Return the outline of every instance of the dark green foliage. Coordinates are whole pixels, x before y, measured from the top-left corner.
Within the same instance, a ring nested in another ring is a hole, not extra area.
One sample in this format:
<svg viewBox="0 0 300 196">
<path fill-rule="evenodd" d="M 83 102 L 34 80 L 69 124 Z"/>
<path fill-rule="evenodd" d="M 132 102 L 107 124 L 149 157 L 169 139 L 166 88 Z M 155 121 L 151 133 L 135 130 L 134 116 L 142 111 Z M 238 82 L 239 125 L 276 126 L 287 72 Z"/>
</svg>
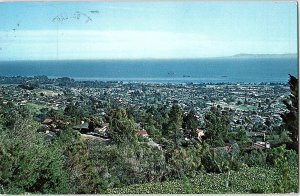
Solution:
<svg viewBox="0 0 300 196">
<path fill-rule="evenodd" d="M 170 145 L 172 145 L 169 147 L 177 147 L 182 144 L 183 140 L 183 137 L 182 130 L 180 130 L 180 126 L 178 126 L 178 124 L 172 121 L 170 121 L 165 128 L 165 130 L 164 131 L 168 134 L 164 136 L 168 139 Z"/>
<path fill-rule="evenodd" d="M 133 120 L 129 119 L 127 115 L 126 110 L 122 108 L 118 108 L 111 114 L 109 122 L 109 127 L 108 134 L 111 139 L 116 143 L 118 144 L 125 143 L 135 143 L 137 140 L 137 134 L 136 136 L 137 128 Z"/>
<path fill-rule="evenodd" d="M 126 107 L 126 113 L 127 111 L 128 118 L 132 119 L 136 122 L 143 122 L 148 123 L 148 121 L 144 119 L 148 118 L 147 117 L 147 114 L 143 109 L 139 108 L 132 107 L 128 107 L 127 109 Z"/>
<path fill-rule="evenodd" d="M 234 135 L 231 139 L 229 136 L 229 139 L 237 141 L 238 144 L 240 148 L 245 148 L 251 145 L 252 143 L 252 142 L 251 138 L 247 137 L 245 128 L 243 126 L 241 127 L 237 130 L 235 131 L 237 132 L 235 132 L 230 133 Z"/>
<path fill-rule="evenodd" d="M 290 167 L 288 162 L 288 158 L 286 155 L 286 151 L 285 146 L 281 146 L 274 150 L 276 150 L 277 159 L 276 157 L 275 162 L 276 169 L 278 173 L 279 177 L 279 179 L 276 183 L 275 188 L 274 186 L 275 191 L 279 193 L 283 193 L 298 192 L 298 187 L 295 183 L 294 180 L 291 175 L 291 172 L 290 172 L 292 168 Z"/>
<path fill-rule="evenodd" d="M 216 157 L 214 153 L 212 153 L 207 149 L 206 148 L 205 153 L 203 156 L 202 163 L 204 167 L 206 172 L 210 173 L 211 172 L 215 172 L 220 173 L 221 171 L 219 164 L 216 162 L 215 157 Z"/>
<path fill-rule="evenodd" d="M 97 142 L 93 141 L 89 141 L 88 145 L 90 152 L 89 158 L 92 162 L 93 168 L 97 175 L 107 182 L 107 187 L 118 187 L 122 185 L 127 185 L 136 183 L 140 183 L 160 181 L 164 176 L 166 172 L 166 168 L 165 159 L 162 151 L 145 145 L 132 145 L 124 144 L 108 146 L 104 144 Z"/>
<path fill-rule="evenodd" d="M 2 116 L 3 125 L 9 128 L 13 128 L 14 125 L 18 119 L 29 118 L 30 114 L 29 110 L 26 107 L 18 106 L 12 102 L 8 102 L 7 104 L 1 104 L 0 107 L 0 117 Z"/>
<path fill-rule="evenodd" d="M 192 146 L 187 148 L 183 148 L 169 149 L 166 153 L 166 162 L 168 165 L 168 178 L 172 179 L 176 178 L 180 178 L 185 175 L 188 176 L 194 176 L 198 174 L 199 172 L 203 170 L 202 161 L 202 156 L 203 150 L 201 145 L 195 145 L 197 146 Z"/>
<path fill-rule="evenodd" d="M 82 106 L 76 105 L 75 105 L 71 103 L 72 104 L 68 104 L 64 110 L 64 115 L 66 115 L 72 118 L 76 119 L 75 123 L 76 121 L 77 123 L 86 116 L 85 111 L 80 107 Z"/>
<path fill-rule="evenodd" d="M 54 119 L 55 120 L 60 120 L 64 119 L 63 112 L 61 111 L 56 110 L 52 109 L 50 109 L 46 116 L 46 117 L 50 117 Z"/>
<path fill-rule="evenodd" d="M 182 123 L 183 121 L 183 111 L 181 107 L 179 105 L 175 104 L 176 105 L 173 105 L 169 113 L 169 118 L 168 123 L 164 125 L 163 130 L 163 136 L 169 140 L 170 140 L 172 146 L 178 146 L 182 143 L 183 137 Z"/>
<path fill-rule="evenodd" d="M 58 82 L 59 86 L 64 86 L 69 85 L 73 83 L 74 83 L 74 79 L 66 77 L 60 77 L 62 78 L 57 78 L 56 81 Z"/>
<path fill-rule="evenodd" d="M 89 127 L 89 131 L 93 132 L 96 127 L 100 127 L 103 122 L 101 118 L 92 116 L 93 117 L 88 118 L 87 120 L 89 124 L 88 129 Z"/>
<path fill-rule="evenodd" d="M 183 126 L 185 129 L 193 131 L 197 129 L 198 125 L 198 122 L 195 111 L 193 110 L 192 110 L 184 117 Z"/>
<path fill-rule="evenodd" d="M 79 135 L 75 132 L 71 130 L 67 129 L 60 132 L 55 145 L 60 146 L 63 153 L 66 159 L 64 165 L 64 169 L 68 172 L 69 183 L 73 185 L 75 193 L 83 194 L 84 193 L 93 193 L 96 189 L 97 182 L 96 177 L 93 173 L 92 169 L 91 164 L 88 158 L 89 156 L 89 152 L 87 147 L 81 139 Z"/>
<path fill-rule="evenodd" d="M 161 130 L 155 127 L 155 125 L 146 125 L 145 128 L 150 136 L 153 138 L 160 138 L 161 136 Z"/>
<path fill-rule="evenodd" d="M 171 150 L 171 149 L 167 152 L 162 151 L 155 147 L 150 147 L 146 145 L 132 145 L 126 144 L 112 145 L 108 146 L 99 142 L 93 141 L 88 141 L 88 147 L 90 152 L 89 156 L 97 176 L 98 174 L 102 179 L 108 182 L 108 187 L 117 187 L 123 185 L 128 185 L 136 183 L 141 183 L 162 181 L 180 178 L 184 175 L 191 177 L 196 175 L 203 171 L 202 162 L 202 153 L 203 153 L 201 145 L 192 146 L 185 149 L 183 148 Z"/>
<path fill-rule="evenodd" d="M 292 141 L 290 137 L 289 133 L 285 127 L 283 126 L 277 126 L 279 127 L 275 127 L 274 129 L 267 138 L 270 143 L 271 146 L 273 147 L 277 147 L 284 144 L 290 144 Z"/>
<path fill-rule="evenodd" d="M 184 193 L 189 194 L 193 193 L 191 191 L 191 186 L 189 180 L 190 179 L 186 176 L 183 176 L 182 179 L 183 189 Z"/>
<path fill-rule="evenodd" d="M 299 162 L 298 164 L 299 159 L 298 154 L 297 155 L 296 151 L 292 150 L 285 150 L 285 157 L 287 158 L 288 162 L 290 168 L 295 167 L 293 168 L 298 168 L 299 164 L 298 166 Z"/>
<path fill-rule="evenodd" d="M 291 135 L 292 143 L 292 148 L 298 152 L 298 138 L 299 133 L 298 128 L 299 124 L 298 109 L 298 79 L 293 76 L 290 75 L 289 83 L 291 94 L 290 94 L 288 99 L 284 101 L 284 103 L 288 110 L 288 112 L 280 115 L 282 118 L 284 123 Z"/>
<path fill-rule="evenodd" d="M 240 149 L 237 143 L 235 143 L 230 147 L 230 151 L 226 150 L 226 148 L 222 147 L 211 148 L 206 144 L 203 145 L 203 153 L 202 163 L 204 167 L 206 172 L 223 173 L 233 170 L 238 171 L 241 167 L 242 169 L 243 165 L 240 154 Z"/>
<path fill-rule="evenodd" d="M 230 131 L 230 127 L 231 117 L 227 112 L 222 112 L 220 107 L 212 107 L 210 111 L 205 116 L 205 128 L 207 132 L 206 133 L 206 137 L 209 141 L 212 146 L 222 146 L 224 145 L 224 141 L 227 137 L 228 132 Z"/>
<path fill-rule="evenodd" d="M 267 154 L 265 153 L 261 150 L 254 150 L 249 153 L 245 153 L 243 157 L 242 158 L 244 163 L 251 167 L 256 166 L 266 166 L 267 164 Z"/>
<path fill-rule="evenodd" d="M 27 192 L 36 193 L 70 193 L 71 189 L 68 183 L 67 174 L 63 168 L 64 161 L 62 158 L 62 154 L 58 146 L 44 143 L 43 137 L 37 133 L 33 123 L 29 120 L 16 120 L 13 128 L 9 130 L 1 130 L 0 135 L 0 183 L 3 187 L 4 193 L 18 194 Z"/>
<path fill-rule="evenodd" d="M 176 105 L 173 105 L 169 113 L 169 117 L 170 121 L 175 123 L 178 128 L 181 128 L 182 123 L 183 119 L 183 111 L 181 107 L 179 105 L 175 104 Z"/>
</svg>

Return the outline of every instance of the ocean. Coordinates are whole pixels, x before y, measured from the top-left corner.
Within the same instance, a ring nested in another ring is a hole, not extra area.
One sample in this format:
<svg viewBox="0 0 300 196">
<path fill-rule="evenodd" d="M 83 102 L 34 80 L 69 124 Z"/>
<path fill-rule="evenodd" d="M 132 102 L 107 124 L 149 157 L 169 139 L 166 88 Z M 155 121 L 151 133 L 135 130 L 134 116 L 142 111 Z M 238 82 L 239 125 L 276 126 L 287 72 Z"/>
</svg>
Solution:
<svg viewBox="0 0 300 196">
<path fill-rule="evenodd" d="M 91 80 L 112 81 L 135 82 L 181 83 L 186 83 L 190 82 L 197 83 L 250 83 L 273 82 L 281 82 L 286 83 L 289 78 L 288 73 L 298 77 L 298 65 L 297 58 L 209 58 L 205 59 L 189 59 L 155 60 L 150 59 L 136 60 L 74 60 L 52 61 L 4 61 L 0 62 L 0 76 L 36 76 L 45 75 L 51 78 L 56 77 L 70 77 L 76 80 Z"/>
</svg>

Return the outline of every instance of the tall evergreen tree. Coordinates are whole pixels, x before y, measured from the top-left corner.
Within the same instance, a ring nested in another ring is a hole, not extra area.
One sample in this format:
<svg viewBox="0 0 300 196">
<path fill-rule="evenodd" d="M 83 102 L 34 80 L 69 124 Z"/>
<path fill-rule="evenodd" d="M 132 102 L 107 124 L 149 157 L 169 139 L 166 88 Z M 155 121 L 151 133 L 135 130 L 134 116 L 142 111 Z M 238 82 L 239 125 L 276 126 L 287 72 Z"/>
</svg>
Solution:
<svg viewBox="0 0 300 196">
<path fill-rule="evenodd" d="M 163 135 L 168 139 L 174 144 L 177 146 L 178 146 L 182 137 L 182 133 L 180 133 L 180 129 L 182 128 L 183 118 L 183 111 L 181 107 L 177 104 L 176 104 L 174 105 L 173 105 L 169 113 L 169 119 L 168 123 L 164 126 L 164 130 Z"/>
<path fill-rule="evenodd" d="M 169 113 L 169 115 L 170 121 L 174 122 L 178 127 L 179 128 L 181 127 L 183 119 L 183 111 L 181 107 L 177 104 L 174 104 L 176 105 L 173 105 Z"/>
<path fill-rule="evenodd" d="M 193 110 L 191 110 L 184 118 L 183 127 L 189 130 L 193 130 L 192 131 L 196 130 L 198 126 L 198 122 L 195 111 Z"/>
<path fill-rule="evenodd" d="M 290 88 L 291 93 L 288 98 L 289 99 L 284 100 L 284 103 L 288 110 L 286 113 L 282 114 L 281 114 L 284 124 L 290 133 L 291 134 L 292 144 L 292 148 L 298 151 L 298 134 L 299 136 L 298 129 L 299 122 L 298 117 L 298 79 L 295 77 L 291 75 L 288 83 Z"/>
<path fill-rule="evenodd" d="M 211 145 L 216 146 L 223 145 L 225 139 L 226 141 L 228 133 L 230 130 L 230 124 L 231 118 L 229 114 L 227 113 L 222 113 L 221 108 L 219 107 L 212 107 L 210 111 L 205 115 L 205 122 L 206 136 L 209 140 L 211 144 Z"/>
<path fill-rule="evenodd" d="M 114 142 L 118 144 L 125 143 L 125 142 L 134 143 L 137 141 L 136 130 L 137 130 L 134 121 L 129 118 L 128 117 L 125 109 L 123 108 L 119 108 L 112 112 L 112 113 L 109 124 L 108 136 L 111 137 Z"/>
<path fill-rule="evenodd" d="M 61 131 L 54 145 L 60 146 L 62 152 L 63 152 L 65 160 L 64 166 L 64 170 L 68 172 L 68 176 L 70 184 L 72 184 L 74 189 L 74 193 L 81 194 L 92 193 L 96 190 L 97 182 L 96 177 L 93 173 L 91 163 L 89 159 L 88 160 L 89 153 L 88 149 L 86 145 L 77 133 L 70 129 L 66 129 L 66 130 Z"/>
</svg>

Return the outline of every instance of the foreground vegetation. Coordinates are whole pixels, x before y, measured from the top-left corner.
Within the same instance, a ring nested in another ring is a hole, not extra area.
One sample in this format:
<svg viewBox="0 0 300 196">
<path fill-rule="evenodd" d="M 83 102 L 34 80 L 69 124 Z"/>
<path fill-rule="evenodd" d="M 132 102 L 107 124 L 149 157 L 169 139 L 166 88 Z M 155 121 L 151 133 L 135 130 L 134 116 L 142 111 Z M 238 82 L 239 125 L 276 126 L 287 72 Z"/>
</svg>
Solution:
<svg viewBox="0 0 300 196">
<path fill-rule="evenodd" d="M 244 168 L 239 171 L 232 171 L 229 176 L 227 173 L 214 174 L 210 174 L 204 173 L 193 178 L 188 179 L 187 176 L 180 180 L 168 181 L 170 182 L 155 183 L 139 184 L 128 186 L 123 188 L 119 188 L 109 189 L 106 193 L 113 194 L 137 194 L 141 193 L 152 194 L 183 194 L 187 193 L 200 194 L 207 193 L 205 194 L 233 193 L 237 193 L 241 194 L 246 193 L 272 193 L 276 192 L 277 182 L 280 177 L 274 168 L 250 167 L 252 168 Z M 294 190 L 296 193 L 298 184 L 297 180 L 297 168 L 293 168 L 291 172 L 291 179 L 293 179 L 290 186 L 294 187 Z"/>
<path fill-rule="evenodd" d="M 118 106 L 107 108 L 105 116 L 98 116 L 93 104 L 83 107 L 72 103 L 62 110 L 44 110 L 32 105 L 19 106 L 12 102 L 0 105 L 0 194 L 13 194 L 36 193 L 43 194 L 127 193 L 285 193 L 298 192 L 298 80 L 292 76 L 290 80 L 291 95 L 285 103 L 288 111 L 282 115 L 283 124 L 270 130 L 274 142 L 272 148 L 255 149 L 247 147 L 253 142 L 246 135 L 245 127 L 241 126 L 235 130 L 231 130 L 232 113 L 222 111 L 222 107 L 212 107 L 205 115 L 205 137 L 195 139 L 195 134 L 200 124 L 193 110 L 185 111 L 176 103 L 171 107 L 161 105 L 140 111 L 130 107 L 126 108 Z M 104 122 L 110 124 L 107 133 L 109 140 L 93 139 L 84 139 L 80 132 L 73 130 L 73 126 L 82 120 L 87 121 L 91 130 Z M 50 118 L 60 122 L 55 128 L 59 130 L 53 135 L 49 134 L 35 118 L 40 116 Z M 160 143 L 159 147 L 148 145 L 149 140 L 137 134 L 137 123 L 144 127 L 155 142 Z M 225 143 L 230 143 L 230 149 L 225 147 Z"/>
</svg>

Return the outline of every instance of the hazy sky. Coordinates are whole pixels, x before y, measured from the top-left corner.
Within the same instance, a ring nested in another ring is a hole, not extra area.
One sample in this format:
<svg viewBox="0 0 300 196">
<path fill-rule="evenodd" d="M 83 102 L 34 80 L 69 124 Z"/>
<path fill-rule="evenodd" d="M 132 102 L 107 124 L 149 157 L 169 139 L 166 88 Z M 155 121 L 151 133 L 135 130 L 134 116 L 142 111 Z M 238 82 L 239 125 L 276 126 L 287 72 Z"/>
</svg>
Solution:
<svg viewBox="0 0 300 196">
<path fill-rule="evenodd" d="M 191 2 L 77 2 L 73 3 L 61 2 L 44 2 L 36 3 L 19 2 L 11 3 L 0 3 L 0 60 L 65 59 L 102 59 L 125 58 L 191 58 L 225 56 L 241 53 L 269 54 L 292 53 L 297 53 L 297 19 L 295 2 L 234 2 L 230 1 L 224 2 L 217 1 L 212 3 L 207 1 L 201 2 L 189 1 Z"/>
</svg>

